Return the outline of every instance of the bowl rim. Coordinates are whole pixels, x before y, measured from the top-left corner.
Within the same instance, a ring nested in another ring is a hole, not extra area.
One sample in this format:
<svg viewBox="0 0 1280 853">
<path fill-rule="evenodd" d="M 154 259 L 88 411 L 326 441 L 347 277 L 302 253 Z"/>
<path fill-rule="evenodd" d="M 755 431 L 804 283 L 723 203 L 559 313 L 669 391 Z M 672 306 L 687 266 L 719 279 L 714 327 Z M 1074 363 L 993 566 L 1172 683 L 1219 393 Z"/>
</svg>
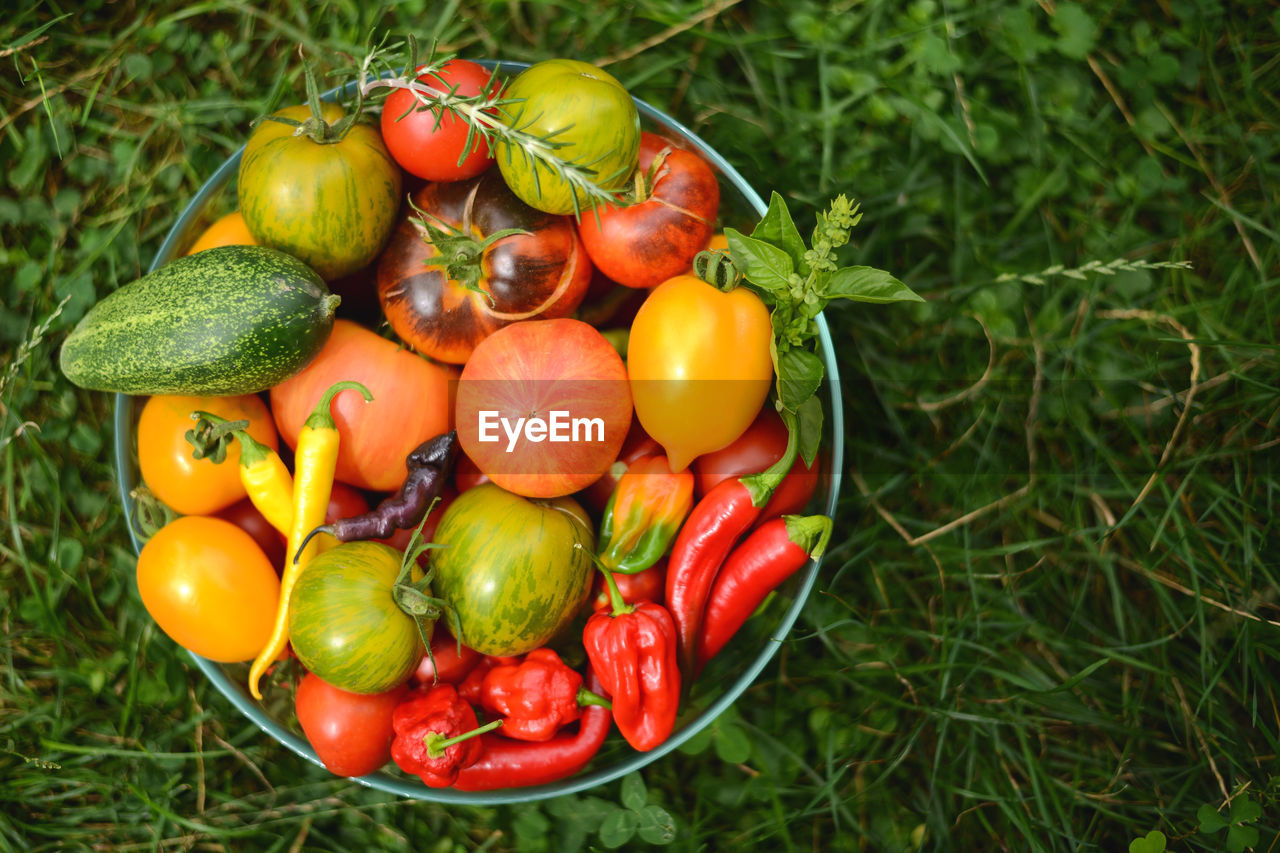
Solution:
<svg viewBox="0 0 1280 853">
<path fill-rule="evenodd" d="M 352 780 L 367 787 L 414 800 L 480 806 L 535 801 L 584 791 L 611 782 L 660 759 L 696 736 L 719 717 L 751 686 L 777 653 L 809 599 L 825 558 L 810 561 L 800 577 L 793 601 L 757 655 L 725 691 L 657 748 L 631 755 L 618 762 L 548 784 L 490 791 L 465 792 L 449 788 L 433 788 L 379 771 Z M 820 312 L 816 320 L 830 408 L 827 415 L 832 437 L 827 478 L 830 484 L 824 513 L 834 519 L 842 480 L 844 448 L 844 418 L 834 346 L 826 319 Z M 187 652 L 212 685 L 257 727 L 296 754 L 323 768 L 322 762 L 307 742 L 275 720 L 215 663 L 192 652 Z M 126 435 L 133 433 L 133 396 L 116 393 L 113 400 L 114 460 L 119 498 L 124 509 L 129 536 L 136 554 L 142 550 L 130 494 L 136 484 Z M 209 177 L 175 220 L 147 272 L 153 271 L 177 256 L 181 242 L 209 202 L 238 170 L 244 147 L 239 147 Z M 687 127 L 650 104 L 633 96 L 641 115 L 693 146 L 762 218 L 768 208 L 744 177 L 721 155 Z M 485 59 L 475 61 L 487 68 L 523 70 L 529 62 Z M 326 100 L 350 91 L 354 84 L 325 91 Z"/>
</svg>

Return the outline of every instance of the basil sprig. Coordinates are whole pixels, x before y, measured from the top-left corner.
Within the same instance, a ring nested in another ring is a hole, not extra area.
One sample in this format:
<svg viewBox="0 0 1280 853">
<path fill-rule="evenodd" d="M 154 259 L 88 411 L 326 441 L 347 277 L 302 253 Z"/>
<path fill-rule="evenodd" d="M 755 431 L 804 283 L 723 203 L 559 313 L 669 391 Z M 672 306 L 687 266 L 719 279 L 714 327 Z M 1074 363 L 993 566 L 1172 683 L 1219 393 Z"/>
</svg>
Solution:
<svg viewBox="0 0 1280 853">
<path fill-rule="evenodd" d="M 827 212 L 818 214 L 810 246 L 806 246 L 782 197 L 774 191 L 767 212 L 748 237 L 732 228 L 725 228 L 730 257 L 747 284 L 771 307 L 772 338 L 771 352 L 777 383 L 778 402 L 785 421 L 797 431 L 798 452 L 808 467 L 813 465 L 821 438 L 824 411 L 816 395 L 825 374 L 824 364 L 817 354 L 817 316 L 834 298 L 880 304 L 904 301 L 924 301 L 914 291 L 886 271 L 867 266 L 837 267 L 835 250 L 847 244 L 852 230 L 862 218 L 858 205 L 842 194 L 830 202 Z"/>
</svg>

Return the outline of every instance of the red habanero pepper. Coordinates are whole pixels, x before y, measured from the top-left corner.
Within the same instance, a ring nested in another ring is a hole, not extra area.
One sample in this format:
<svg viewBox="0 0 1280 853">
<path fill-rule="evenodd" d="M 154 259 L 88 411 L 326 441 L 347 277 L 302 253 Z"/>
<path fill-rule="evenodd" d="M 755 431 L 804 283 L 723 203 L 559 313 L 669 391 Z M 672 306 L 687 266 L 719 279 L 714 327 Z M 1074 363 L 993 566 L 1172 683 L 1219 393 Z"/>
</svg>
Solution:
<svg viewBox="0 0 1280 853">
<path fill-rule="evenodd" d="M 667 551 L 678 530 L 693 506 L 694 474 L 688 469 L 672 473 L 666 455 L 659 454 L 640 458 L 631 463 L 619 481 L 607 504 L 601 521 L 598 554 L 603 565 L 611 571 L 629 574 L 640 572 L 654 565 Z"/>
<path fill-rule="evenodd" d="M 493 666 L 484 677 L 481 692 L 481 705 L 489 713 L 502 715 L 504 736 L 527 741 L 546 741 L 553 737 L 561 727 L 580 718 L 583 706 L 607 704 L 607 700 L 584 687 L 582 675 L 564 663 L 554 650 L 543 647 L 528 652 L 520 663 Z"/>
<path fill-rule="evenodd" d="M 717 575 L 709 596 L 697 644 L 698 670 L 717 654 L 764 600 L 770 592 L 811 559 L 817 560 L 825 549 L 832 531 L 831 518 L 821 515 L 803 517 L 788 515 L 764 523 L 753 532 L 730 554 Z"/>
<path fill-rule="evenodd" d="M 610 573 L 600 567 L 610 587 L 611 609 L 595 611 L 588 619 L 583 632 L 583 644 L 592 668 L 612 701 L 614 718 L 620 732 L 632 747 L 646 752 L 664 742 L 673 730 L 679 703 L 681 679 L 677 658 L 677 632 L 671 616 L 663 606 L 647 601 L 632 605 L 624 602 Z"/>
<path fill-rule="evenodd" d="M 453 685 L 442 683 L 426 691 L 417 691 L 407 700 L 396 707 L 392 715 L 392 724 L 395 735 L 391 745 L 391 758 L 404 773 L 417 774 L 428 787 L 447 787 L 453 784 L 462 769 L 478 761 L 483 753 L 483 743 L 479 736 L 501 725 L 497 719 L 481 728 L 471 705 L 461 699 Z"/>
<path fill-rule="evenodd" d="M 611 729 L 612 713 L 606 706 L 593 706 L 584 709 L 576 732 L 564 730 L 549 740 L 541 742 L 517 741 L 494 733 L 482 736 L 483 752 L 478 761 L 461 770 L 453 787 L 463 791 L 478 791 L 528 787 L 547 784 L 572 776 L 584 768 L 598 752 Z M 588 672 L 587 684 L 595 693 L 603 689 L 593 673 Z"/>
<path fill-rule="evenodd" d="M 716 575 L 736 542 L 755 522 L 774 491 L 789 471 L 798 452 L 794 415 L 782 413 L 788 429 L 788 444 L 783 456 L 772 466 L 759 474 L 723 481 L 705 495 L 695 506 L 676 538 L 669 558 L 666 582 L 666 605 L 675 623 L 679 639 L 680 665 L 691 680 L 694 674 L 696 643 L 707 598 Z"/>
</svg>

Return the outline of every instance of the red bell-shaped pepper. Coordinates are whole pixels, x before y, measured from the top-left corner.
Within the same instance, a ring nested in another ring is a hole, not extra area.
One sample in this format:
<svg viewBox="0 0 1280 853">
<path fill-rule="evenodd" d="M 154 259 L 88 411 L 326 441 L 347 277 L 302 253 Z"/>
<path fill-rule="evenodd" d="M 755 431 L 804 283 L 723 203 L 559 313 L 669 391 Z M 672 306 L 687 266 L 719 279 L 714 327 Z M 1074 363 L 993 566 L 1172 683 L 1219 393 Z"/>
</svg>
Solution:
<svg viewBox="0 0 1280 853">
<path fill-rule="evenodd" d="M 640 458 L 633 462 L 619 480 L 601 518 L 599 556 L 602 564 L 611 571 L 628 574 L 640 572 L 654 565 L 667 551 L 682 524 L 692 508 L 695 478 L 690 470 L 672 473 L 666 455 L 659 454 Z"/>
<path fill-rule="evenodd" d="M 447 683 L 441 683 L 426 691 L 417 691 L 411 698 L 397 706 L 392 716 L 392 725 L 395 735 L 391 748 L 391 758 L 403 772 L 418 775 L 428 787 L 448 787 L 454 783 L 462 769 L 476 762 L 482 756 L 483 746 L 478 736 L 501 725 L 498 719 L 480 728 L 473 707 L 459 697 L 455 687 Z"/>
<path fill-rule="evenodd" d="M 611 609 L 595 611 L 588 619 L 583 634 L 583 643 L 592 668 L 612 702 L 613 714 L 621 734 L 636 750 L 647 751 L 664 742 L 673 730 L 679 703 L 681 677 L 677 657 L 678 637 L 672 617 L 663 606 L 648 601 L 633 605 L 624 602 L 610 573 L 602 569 L 610 588 Z"/>
<path fill-rule="evenodd" d="M 484 677 L 481 689 L 481 705 L 490 713 L 502 715 L 502 734 L 508 737 L 528 741 L 545 741 L 553 737 L 560 728 L 579 719 L 584 705 L 607 704 L 607 700 L 583 687 L 583 676 L 564 663 L 556 652 L 548 647 L 529 651 L 519 664 L 499 665 L 489 669 Z"/>
</svg>

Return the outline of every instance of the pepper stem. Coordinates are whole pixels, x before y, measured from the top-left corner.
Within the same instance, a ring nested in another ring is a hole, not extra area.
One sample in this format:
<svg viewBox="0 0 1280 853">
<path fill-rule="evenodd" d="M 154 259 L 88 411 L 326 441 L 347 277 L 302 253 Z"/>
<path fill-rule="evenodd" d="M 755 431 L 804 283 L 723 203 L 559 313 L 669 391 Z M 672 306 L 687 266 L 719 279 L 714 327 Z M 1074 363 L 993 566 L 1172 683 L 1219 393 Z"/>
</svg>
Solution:
<svg viewBox="0 0 1280 853">
<path fill-rule="evenodd" d="M 792 468 L 798 454 L 798 432 L 795 413 L 783 408 L 779 413 L 787 430 L 788 438 L 786 448 L 781 458 L 766 470 L 758 474 L 743 477 L 739 480 L 747 489 L 751 496 L 753 504 L 756 508 L 762 508 L 767 504 L 773 493 Z"/>
<path fill-rule="evenodd" d="M 450 738 L 446 738 L 439 732 L 429 732 L 424 736 L 423 741 L 427 748 L 428 756 L 432 759 L 439 759 L 449 747 L 461 743 L 502 726 L 502 720 L 497 719 L 477 728 Z"/>
<path fill-rule="evenodd" d="M 627 603 L 623 598 L 612 572 L 603 564 L 599 558 L 588 550 L 594 565 L 604 576 L 609 596 L 612 617 L 618 617 L 635 611 L 635 606 Z"/>
<path fill-rule="evenodd" d="M 578 691 L 576 699 L 578 705 L 583 707 L 596 706 L 612 709 L 612 704 L 609 699 L 582 686 Z"/>
<path fill-rule="evenodd" d="M 334 429 L 336 425 L 330 410 L 334 398 L 344 390 L 357 390 L 362 394 L 366 402 L 373 402 L 373 396 L 366 386 L 356 381 L 348 380 L 337 382 L 328 388 L 304 424 L 309 429 Z"/>
<path fill-rule="evenodd" d="M 788 538 L 791 542 L 805 551 L 811 559 L 816 560 L 822 556 L 831 536 L 833 527 L 832 519 L 824 515 L 805 516 L 785 515 L 783 517 Z"/>
</svg>

